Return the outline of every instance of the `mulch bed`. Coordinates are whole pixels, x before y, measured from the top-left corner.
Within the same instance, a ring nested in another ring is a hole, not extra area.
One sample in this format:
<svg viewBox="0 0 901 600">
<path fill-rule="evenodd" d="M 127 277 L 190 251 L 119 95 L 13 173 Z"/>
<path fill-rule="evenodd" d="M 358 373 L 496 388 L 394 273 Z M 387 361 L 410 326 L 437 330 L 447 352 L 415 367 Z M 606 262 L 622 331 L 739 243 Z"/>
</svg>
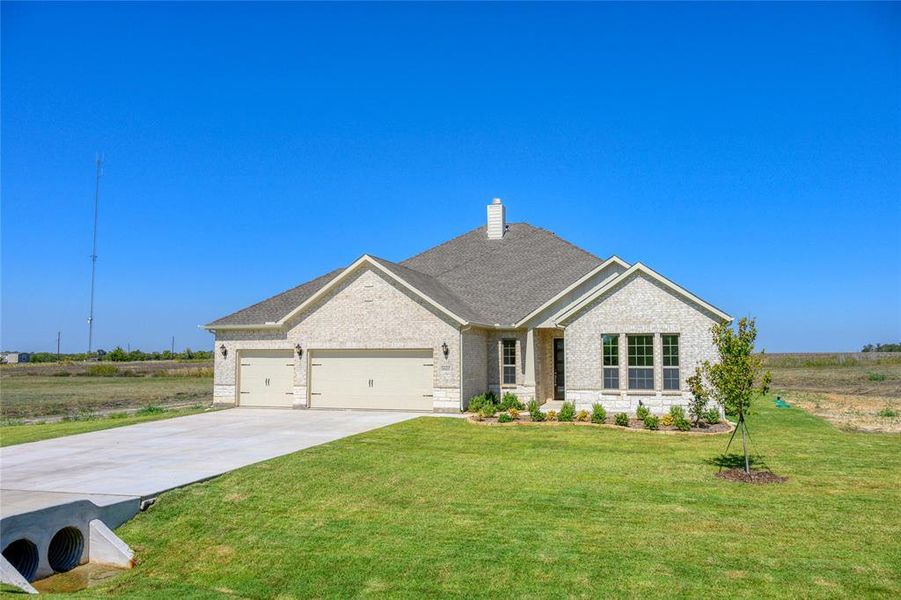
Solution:
<svg viewBox="0 0 901 600">
<path fill-rule="evenodd" d="M 673 426 L 665 426 L 661 424 L 658 430 L 648 430 L 641 419 L 630 419 L 628 427 L 615 425 L 608 417 L 608 422 L 602 425 L 583 421 L 542 421 L 537 423 L 547 426 L 581 426 L 610 427 L 619 429 L 636 430 L 658 433 L 662 432 L 678 434 L 682 433 L 703 434 L 711 434 L 731 432 L 733 428 L 728 422 L 721 422 L 714 425 L 704 425 L 700 427 L 692 427 L 690 431 L 684 433 Z M 533 422 L 528 413 L 523 413 L 514 421 L 506 423 L 499 423 L 496 417 L 485 418 L 480 420 L 473 414 L 468 415 L 468 420 L 473 423 L 483 425 L 513 426 Z"/>
<path fill-rule="evenodd" d="M 743 469 L 737 468 L 723 470 L 717 473 L 715 477 L 730 481 L 757 484 L 761 484 L 784 483 L 788 478 L 779 476 L 769 471 L 756 470 L 752 469 L 749 476 Z"/>
</svg>

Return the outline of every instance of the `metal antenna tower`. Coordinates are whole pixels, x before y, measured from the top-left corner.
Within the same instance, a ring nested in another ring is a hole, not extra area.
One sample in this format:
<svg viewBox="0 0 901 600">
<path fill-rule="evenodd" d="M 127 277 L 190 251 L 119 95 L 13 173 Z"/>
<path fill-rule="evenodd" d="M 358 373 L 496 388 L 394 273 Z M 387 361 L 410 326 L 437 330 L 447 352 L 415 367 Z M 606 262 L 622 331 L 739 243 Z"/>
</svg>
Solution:
<svg viewBox="0 0 901 600">
<path fill-rule="evenodd" d="M 90 312 L 88 320 L 89 328 L 88 355 L 92 354 L 94 311 L 95 284 L 96 272 L 97 248 L 97 234 L 98 216 L 100 193 L 100 185 L 102 174 L 103 155 L 98 153 L 96 159 L 96 174 L 95 197 L 92 252 L 91 256 L 92 266 L 90 300 Z"/>
</svg>

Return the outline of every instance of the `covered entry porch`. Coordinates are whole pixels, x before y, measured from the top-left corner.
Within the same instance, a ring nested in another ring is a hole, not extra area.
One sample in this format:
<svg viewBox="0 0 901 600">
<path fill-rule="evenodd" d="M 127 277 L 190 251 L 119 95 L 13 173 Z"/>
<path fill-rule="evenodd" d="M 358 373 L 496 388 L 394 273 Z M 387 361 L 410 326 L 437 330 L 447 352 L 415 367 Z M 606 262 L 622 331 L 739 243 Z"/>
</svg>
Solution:
<svg viewBox="0 0 901 600">
<path fill-rule="evenodd" d="M 526 335 L 524 353 L 525 362 L 523 388 L 519 394 L 524 399 L 533 397 L 541 403 L 561 401 L 565 398 L 566 381 L 565 338 L 563 328 L 544 327 L 529 329 Z"/>
</svg>

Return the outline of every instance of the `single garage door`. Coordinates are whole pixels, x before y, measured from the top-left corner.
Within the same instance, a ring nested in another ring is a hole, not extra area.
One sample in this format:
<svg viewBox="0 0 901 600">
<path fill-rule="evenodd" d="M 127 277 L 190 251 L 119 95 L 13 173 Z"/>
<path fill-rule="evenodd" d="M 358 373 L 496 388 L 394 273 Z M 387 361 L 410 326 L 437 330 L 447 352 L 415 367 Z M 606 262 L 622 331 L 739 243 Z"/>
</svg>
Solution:
<svg viewBox="0 0 901 600">
<path fill-rule="evenodd" d="M 291 407 L 293 403 L 293 378 L 294 370 L 293 353 L 289 350 L 253 350 L 239 352 L 240 370 L 239 374 L 240 390 L 239 405 L 244 406 L 271 407 Z"/>
<path fill-rule="evenodd" d="M 311 353 L 311 408 L 398 409 L 403 410 L 432 410 L 433 363 L 431 350 L 316 350 Z"/>
</svg>

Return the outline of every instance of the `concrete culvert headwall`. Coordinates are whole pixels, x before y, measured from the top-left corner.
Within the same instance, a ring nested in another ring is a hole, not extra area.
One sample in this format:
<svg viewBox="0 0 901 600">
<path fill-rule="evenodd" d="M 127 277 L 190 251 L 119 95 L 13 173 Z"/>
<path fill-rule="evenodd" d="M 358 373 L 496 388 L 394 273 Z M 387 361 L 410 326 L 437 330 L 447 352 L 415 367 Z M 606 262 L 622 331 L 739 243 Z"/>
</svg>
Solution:
<svg viewBox="0 0 901 600">
<path fill-rule="evenodd" d="M 12 542 L 5 547 L 2 552 L 3 557 L 29 582 L 34 580 L 39 563 L 39 556 L 37 546 L 28 539 L 22 538 Z"/>
<path fill-rule="evenodd" d="M 48 561 L 51 568 L 56 572 L 66 572 L 79 565 L 81 561 L 84 549 L 84 536 L 78 528 L 70 526 L 59 530 L 51 540 L 48 549 Z"/>
</svg>

